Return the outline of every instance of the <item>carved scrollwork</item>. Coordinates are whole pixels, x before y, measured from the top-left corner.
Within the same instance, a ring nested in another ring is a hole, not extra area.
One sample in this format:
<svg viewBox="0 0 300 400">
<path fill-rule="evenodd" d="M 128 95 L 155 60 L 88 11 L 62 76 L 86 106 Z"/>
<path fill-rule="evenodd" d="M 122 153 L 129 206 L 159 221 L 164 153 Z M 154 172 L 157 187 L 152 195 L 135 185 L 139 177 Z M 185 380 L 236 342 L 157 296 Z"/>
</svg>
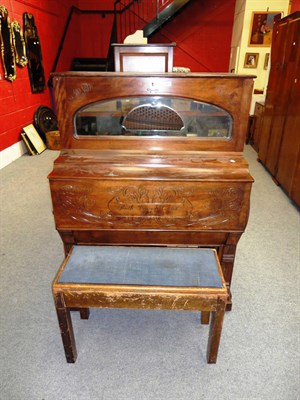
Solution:
<svg viewBox="0 0 300 400">
<path fill-rule="evenodd" d="M 106 199 L 110 193 L 112 197 L 105 202 L 99 202 L 96 190 L 89 187 L 83 187 L 74 185 L 65 185 L 60 188 L 59 201 L 65 216 L 74 220 L 92 224 L 112 226 L 116 224 L 121 225 L 125 228 L 142 226 L 171 228 L 175 226 L 179 228 L 198 227 L 210 229 L 216 226 L 223 226 L 229 223 L 237 223 L 242 205 L 242 189 L 233 187 L 215 188 L 208 191 L 185 190 L 179 187 L 158 187 L 150 188 L 143 185 L 118 187 L 111 188 L 109 192 L 105 192 Z"/>
<path fill-rule="evenodd" d="M 58 200 L 63 208 L 65 214 L 70 215 L 73 213 L 74 206 L 81 211 L 88 210 L 94 205 L 95 201 L 93 201 L 90 195 L 91 193 L 91 189 L 86 187 L 82 188 L 70 184 L 61 186 L 59 191 Z"/>
<path fill-rule="evenodd" d="M 160 218 L 186 218 L 190 213 L 193 207 L 187 198 L 183 194 L 181 189 L 171 189 L 157 188 L 153 190 L 150 190 L 142 186 L 134 187 L 129 186 L 119 189 L 107 206 L 113 215 L 122 217 L 142 217 L 149 218 L 153 217 Z"/>
</svg>

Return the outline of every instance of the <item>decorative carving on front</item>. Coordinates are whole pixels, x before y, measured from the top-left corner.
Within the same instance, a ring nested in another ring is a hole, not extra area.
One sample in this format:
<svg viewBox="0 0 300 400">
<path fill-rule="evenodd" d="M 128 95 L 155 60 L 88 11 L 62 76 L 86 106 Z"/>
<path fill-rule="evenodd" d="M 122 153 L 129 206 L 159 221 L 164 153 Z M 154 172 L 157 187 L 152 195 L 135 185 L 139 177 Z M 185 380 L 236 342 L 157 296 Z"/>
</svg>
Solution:
<svg viewBox="0 0 300 400">
<path fill-rule="evenodd" d="M 68 100 L 71 101 L 74 99 L 85 95 L 93 90 L 93 85 L 87 82 L 82 82 L 78 87 L 74 88 L 69 97 Z"/>
<path fill-rule="evenodd" d="M 197 187 L 193 189 L 175 186 L 163 187 L 140 185 L 130 185 L 119 187 L 108 187 L 104 188 L 99 184 L 89 186 L 83 185 L 64 185 L 59 188 L 58 200 L 60 204 L 60 210 L 70 223 L 70 220 L 96 225 L 102 228 L 106 226 L 128 229 L 133 227 L 150 228 L 175 228 L 184 229 L 189 227 L 205 229 L 213 229 L 217 226 L 237 225 L 242 207 L 243 191 L 240 187 L 213 187 L 209 190 Z"/>
<path fill-rule="evenodd" d="M 77 219 L 74 216 L 74 207 L 79 210 L 81 214 L 85 212 L 93 207 L 95 203 L 91 196 L 92 189 L 86 186 L 84 187 L 68 184 L 60 187 L 58 193 L 58 201 L 63 211 L 64 215 L 72 218 L 73 219 Z"/>
<path fill-rule="evenodd" d="M 136 187 L 129 187 L 120 188 L 120 189 L 116 191 L 115 195 L 108 204 L 108 207 L 112 214 L 119 217 L 131 217 L 154 218 L 187 218 L 192 211 L 193 207 L 189 200 L 185 197 L 189 195 L 188 193 L 184 193 L 182 189 L 167 189 L 161 188 L 150 190 L 142 186 Z"/>
</svg>

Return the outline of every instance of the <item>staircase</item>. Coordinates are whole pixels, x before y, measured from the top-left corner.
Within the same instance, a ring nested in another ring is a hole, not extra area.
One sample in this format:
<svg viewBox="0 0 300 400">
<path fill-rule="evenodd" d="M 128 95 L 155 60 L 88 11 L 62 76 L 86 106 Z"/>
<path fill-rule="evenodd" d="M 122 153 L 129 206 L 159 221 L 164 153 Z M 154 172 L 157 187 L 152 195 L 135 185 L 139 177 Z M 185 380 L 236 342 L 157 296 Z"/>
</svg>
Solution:
<svg viewBox="0 0 300 400">
<path fill-rule="evenodd" d="M 115 13 L 117 21 L 118 41 L 120 43 L 124 42 L 125 37 L 133 33 L 137 30 L 143 30 L 144 34 L 144 37 L 148 37 L 161 27 L 184 7 L 190 0 L 117 0 L 115 3 Z"/>
<path fill-rule="evenodd" d="M 81 10 L 73 6 L 70 11 L 63 35 L 53 67 L 51 72 L 55 72 L 64 44 L 65 39 L 69 28 L 72 22 L 72 16 L 75 14 L 79 15 L 93 13 L 105 14 L 110 13 L 114 13 L 114 21 L 111 33 L 108 53 L 106 58 L 75 58 L 72 63 L 71 70 L 78 71 L 114 71 L 114 56 L 112 43 L 122 43 L 127 36 L 132 34 L 137 30 L 143 30 L 144 37 L 148 37 L 159 29 L 184 7 L 190 0 L 116 0 L 114 4 L 114 10 Z"/>
<path fill-rule="evenodd" d="M 169 4 L 158 13 L 158 15 L 149 22 L 146 25 L 143 29 L 144 35 L 146 37 L 148 37 L 158 29 L 161 27 L 176 14 L 177 14 L 182 7 L 187 4 L 190 0 L 174 0 L 176 1 L 169 2 Z"/>
</svg>

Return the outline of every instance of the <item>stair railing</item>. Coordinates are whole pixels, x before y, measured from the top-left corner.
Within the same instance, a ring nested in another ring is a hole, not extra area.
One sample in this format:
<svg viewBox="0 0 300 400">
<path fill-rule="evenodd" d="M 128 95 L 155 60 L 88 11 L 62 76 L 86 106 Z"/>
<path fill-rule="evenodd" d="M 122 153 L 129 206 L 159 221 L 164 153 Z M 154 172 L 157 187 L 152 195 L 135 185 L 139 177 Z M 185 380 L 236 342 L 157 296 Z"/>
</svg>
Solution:
<svg viewBox="0 0 300 400">
<path fill-rule="evenodd" d="M 172 4 L 175 0 L 116 0 L 114 4 L 114 9 L 108 10 L 81 10 L 74 6 L 71 7 L 66 24 L 56 56 L 52 68 L 52 72 L 56 71 L 57 66 L 61 55 L 68 30 L 72 21 L 73 14 L 107 14 L 114 13 L 114 20 L 107 57 L 107 70 L 114 70 L 113 49 L 111 43 L 122 43 L 127 35 L 133 34 L 138 29 L 143 29 L 145 25 L 154 19 L 158 19 L 163 10 Z M 51 78 L 48 83 L 50 87 L 52 85 Z"/>
<path fill-rule="evenodd" d="M 174 1 L 172 0 L 116 0 L 114 4 L 114 8 L 117 21 L 117 38 L 119 43 L 122 43 L 127 36 L 134 33 L 136 30 L 141 29 L 149 22 L 155 18 L 158 18 L 159 14 L 170 4 Z"/>
<path fill-rule="evenodd" d="M 72 6 L 70 10 L 61 40 L 59 46 L 53 65 L 51 71 L 55 73 L 64 45 L 64 44 L 69 27 L 72 21 L 72 18 L 75 13 L 78 14 L 110 14 L 114 13 L 115 15 L 115 10 L 81 10 L 74 6 Z M 115 28 L 112 32 L 111 40 L 116 40 Z"/>
</svg>

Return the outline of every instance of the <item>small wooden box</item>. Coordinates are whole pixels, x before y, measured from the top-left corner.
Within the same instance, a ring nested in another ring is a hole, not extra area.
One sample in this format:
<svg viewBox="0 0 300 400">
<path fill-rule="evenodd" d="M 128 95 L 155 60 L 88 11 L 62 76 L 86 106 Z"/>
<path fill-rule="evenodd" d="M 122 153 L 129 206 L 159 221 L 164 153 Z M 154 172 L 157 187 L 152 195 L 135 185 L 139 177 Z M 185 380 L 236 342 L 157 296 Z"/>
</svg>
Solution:
<svg viewBox="0 0 300 400">
<path fill-rule="evenodd" d="M 53 150 L 59 150 L 61 149 L 60 136 L 60 132 L 58 131 L 48 131 L 50 132 L 46 132 L 46 141 L 48 149 Z"/>
</svg>

